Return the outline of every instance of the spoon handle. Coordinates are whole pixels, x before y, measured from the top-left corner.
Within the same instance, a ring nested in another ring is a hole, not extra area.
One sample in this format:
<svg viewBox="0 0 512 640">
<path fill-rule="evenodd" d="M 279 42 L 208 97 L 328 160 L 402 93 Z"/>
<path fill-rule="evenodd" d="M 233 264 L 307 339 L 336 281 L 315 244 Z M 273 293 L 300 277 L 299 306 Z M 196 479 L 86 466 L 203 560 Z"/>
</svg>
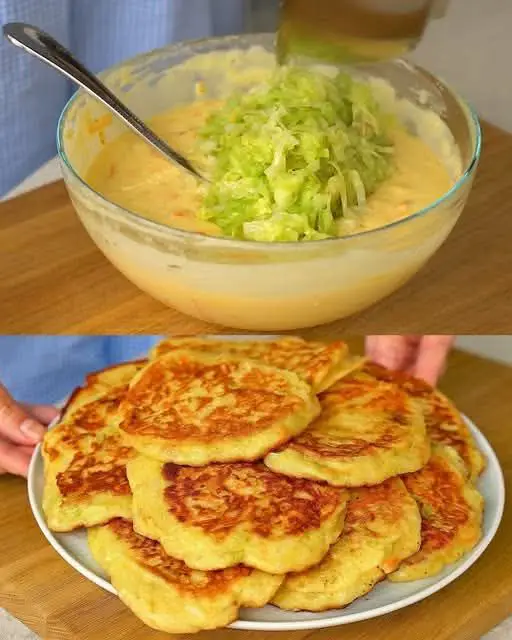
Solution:
<svg viewBox="0 0 512 640">
<path fill-rule="evenodd" d="M 47 33 L 31 25 L 23 23 L 14 22 L 3 25 L 4 36 L 13 44 L 21 48 L 59 71 L 97 99 L 124 121 L 126 125 L 142 136 L 159 151 L 174 162 L 183 167 L 197 177 L 203 179 L 187 159 L 175 151 L 149 128 L 130 110 L 92 73 L 83 65 L 64 47 Z"/>
</svg>

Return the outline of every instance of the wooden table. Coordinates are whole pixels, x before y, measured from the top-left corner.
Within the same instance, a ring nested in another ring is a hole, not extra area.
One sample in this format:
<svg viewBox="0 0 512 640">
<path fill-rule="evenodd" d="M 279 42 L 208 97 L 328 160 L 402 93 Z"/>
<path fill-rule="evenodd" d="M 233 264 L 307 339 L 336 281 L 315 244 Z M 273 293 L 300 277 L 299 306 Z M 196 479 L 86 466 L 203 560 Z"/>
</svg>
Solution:
<svg viewBox="0 0 512 640">
<path fill-rule="evenodd" d="M 151 631 L 126 610 L 117 598 L 104 592 L 71 569 L 51 548 L 40 533 L 29 509 L 24 480 L 4 476 L 0 481 L 1 509 L 0 532 L 0 604 L 47 640 L 169 640 L 170 636 Z M 437 594 L 413 606 L 377 619 L 342 627 L 313 631 L 271 633 L 222 630 L 178 637 L 202 640 L 355 640 L 475 640 L 512 613 L 512 505 L 508 501 L 501 526 L 496 537 L 482 557 L 467 573 Z M 462 352 L 453 352 L 442 387 L 481 428 L 498 454 L 506 477 L 507 491 L 512 490 L 512 369 Z"/>
<path fill-rule="evenodd" d="M 223 330 L 184 316 L 143 294 L 113 267 L 93 244 L 75 215 L 63 185 L 59 182 L 0 205 L 0 333 L 123 333 L 214 332 Z M 361 333 L 468 333 L 512 333 L 512 253 L 510 249 L 512 234 L 512 136 L 493 126 L 485 125 L 483 158 L 468 205 L 450 237 L 425 268 L 398 292 L 364 312 L 326 327 L 303 332 L 311 336 L 328 332 Z"/>
</svg>

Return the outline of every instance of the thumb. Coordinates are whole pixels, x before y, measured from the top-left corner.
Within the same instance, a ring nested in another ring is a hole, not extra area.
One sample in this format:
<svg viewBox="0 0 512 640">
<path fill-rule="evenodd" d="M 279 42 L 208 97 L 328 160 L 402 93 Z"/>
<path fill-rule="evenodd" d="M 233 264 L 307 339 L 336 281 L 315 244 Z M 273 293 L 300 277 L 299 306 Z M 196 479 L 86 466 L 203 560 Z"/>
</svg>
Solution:
<svg viewBox="0 0 512 640">
<path fill-rule="evenodd" d="M 27 446 L 32 445 L 40 441 L 44 435 L 46 431 L 43 425 L 39 422 L 11 397 L 7 390 L 0 384 L 0 437 L 15 444 Z"/>
</svg>

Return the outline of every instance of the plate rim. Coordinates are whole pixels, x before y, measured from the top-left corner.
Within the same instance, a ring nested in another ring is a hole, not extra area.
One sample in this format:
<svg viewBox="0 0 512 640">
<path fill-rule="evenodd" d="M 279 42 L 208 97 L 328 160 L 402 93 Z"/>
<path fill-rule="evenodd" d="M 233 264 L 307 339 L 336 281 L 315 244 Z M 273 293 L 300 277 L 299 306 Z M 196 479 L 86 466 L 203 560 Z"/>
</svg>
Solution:
<svg viewBox="0 0 512 640">
<path fill-rule="evenodd" d="M 432 584 L 396 602 L 385 604 L 368 611 L 308 620 L 270 621 L 259 621 L 238 619 L 225 628 L 256 631 L 288 631 L 318 629 L 345 625 L 382 616 L 409 606 L 427 598 L 452 583 L 477 562 L 494 538 L 502 521 L 505 501 L 505 482 L 502 468 L 496 453 L 484 434 L 469 417 L 461 413 L 472 434 L 476 439 L 487 460 L 487 468 L 493 467 L 496 475 L 495 495 L 496 501 L 495 516 L 488 531 L 471 551 L 465 555 L 459 565 L 449 573 Z M 34 450 L 29 467 L 27 481 L 27 488 L 30 507 L 37 524 L 46 539 L 53 548 L 72 568 L 97 586 L 110 593 L 117 596 L 117 592 L 109 581 L 99 576 L 76 559 L 61 543 L 47 525 L 36 497 L 35 486 L 37 465 L 43 465 L 40 443 Z M 233 338 L 225 335 L 214 337 L 226 339 Z M 248 336 L 236 336 L 236 339 L 242 339 Z M 262 336 L 266 339 L 274 336 Z M 258 338 L 251 335 L 251 339 Z"/>
</svg>

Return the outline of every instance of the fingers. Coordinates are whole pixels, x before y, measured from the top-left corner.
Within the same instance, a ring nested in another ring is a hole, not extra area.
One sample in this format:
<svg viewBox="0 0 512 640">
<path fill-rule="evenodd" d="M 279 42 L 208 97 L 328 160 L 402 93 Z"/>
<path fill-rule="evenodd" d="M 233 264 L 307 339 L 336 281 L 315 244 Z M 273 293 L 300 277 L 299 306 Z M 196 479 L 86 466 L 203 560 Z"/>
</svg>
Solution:
<svg viewBox="0 0 512 640">
<path fill-rule="evenodd" d="M 46 426 L 48 425 L 59 416 L 60 413 L 58 409 L 52 405 L 34 405 L 26 404 L 22 403 L 21 406 L 26 412 L 29 416 L 34 418 L 43 425 Z"/>
<path fill-rule="evenodd" d="M 29 463 L 34 450 L 34 446 L 21 446 L 13 444 L 3 440 L 0 440 L 0 473 L 9 473 L 26 477 L 28 472 Z"/>
<path fill-rule="evenodd" d="M 45 405 L 23 405 L 16 402 L 2 385 L 0 385 L 0 473 L 10 473 L 23 476 L 27 475 L 29 463 L 35 446 L 43 437 L 46 431 L 45 426 L 57 417 L 59 412 L 53 407 Z"/>
<path fill-rule="evenodd" d="M 404 369 L 408 366 L 411 355 L 411 340 L 408 336 L 386 335 L 379 335 L 375 336 L 368 336 L 366 339 L 366 354 L 369 359 L 381 365 L 393 370 L 400 370 Z"/>
<path fill-rule="evenodd" d="M 454 341 L 454 336 L 440 335 L 429 335 L 423 337 L 421 341 L 415 364 L 411 369 L 411 374 L 424 380 L 430 384 L 435 386 L 440 376 L 444 371 L 447 355 Z"/>
<path fill-rule="evenodd" d="M 454 340 L 454 336 L 440 335 L 412 336 L 381 335 L 377 336 L 368 336 L 366 340 L 366 352 L 368 357 L 375 362 L 393 370 L 400 370 L 405 371 L 435 386 L 444 369 L 446 358 Z"/>
<path fill-rule="evenodd" d="M 43 425 L 28 413 L 10 395 L 4 387 L 0 384 L 0 438 L 3 438 L 15 444 L 28 446 L 33 445 L 41 440 L 46 430 Z M 5 463 L 0 456 L 0 465 Z"/>
</svg>

